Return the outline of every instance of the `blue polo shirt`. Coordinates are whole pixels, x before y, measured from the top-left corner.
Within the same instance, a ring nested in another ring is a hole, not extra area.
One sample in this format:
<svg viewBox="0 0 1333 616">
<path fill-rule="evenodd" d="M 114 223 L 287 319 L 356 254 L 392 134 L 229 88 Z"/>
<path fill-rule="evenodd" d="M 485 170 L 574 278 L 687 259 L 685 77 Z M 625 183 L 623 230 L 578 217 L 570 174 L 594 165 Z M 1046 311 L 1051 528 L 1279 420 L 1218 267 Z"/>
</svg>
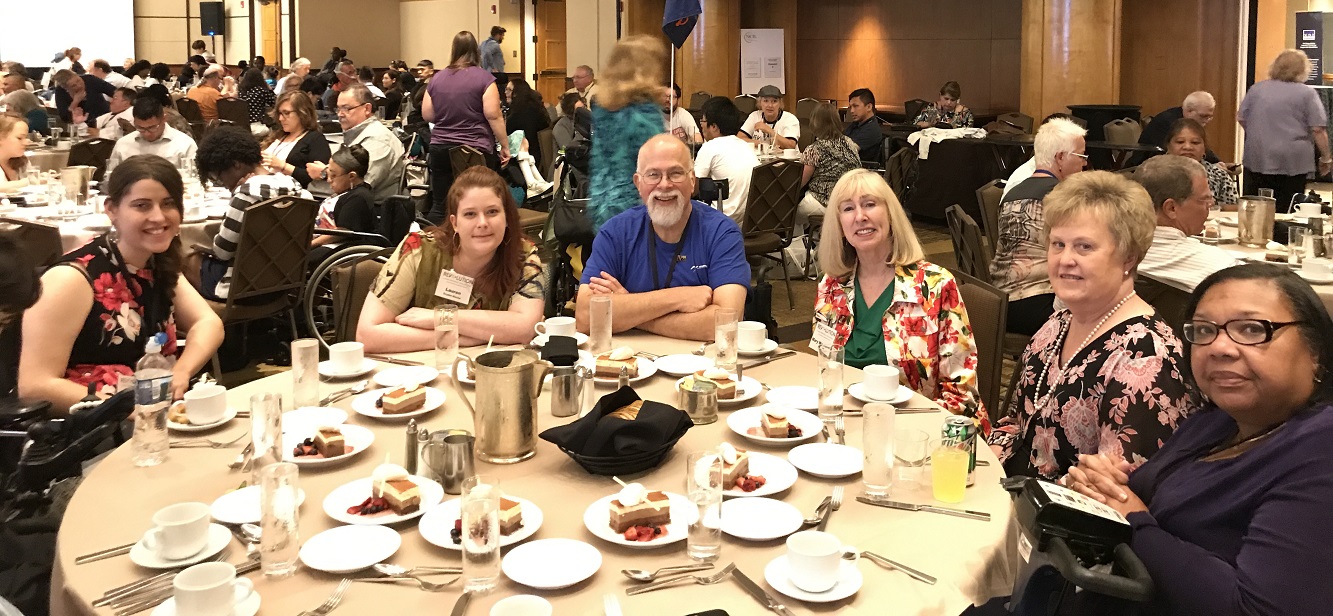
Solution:
<svg viewBox="0 0 1333 616">
<path fill-rule="evenodd" d="M 662 288 L 706 285 L 714 289 L 729 284 L 738 284 L 748 289 L 751 271 L 745 255 L 741 231 L 737 224 L 724 214 L 702 203 L 691 201 L 693 211 L 680 243 L 667 243 L 658 238 L 653 230 L 646 206 L 641 204 L 613 217 L 602 226 L 593 245 L 593 253 L 585 265 L 581 282 L 586 285 L 592 277 L 604 271 L 617 279 L 629 293 L 644 293 Z M 657 263 L 657 279 L 655 283 L 651 263 L 653 255 Z M 665 283 L 670 272 L 670 284 Z"/>
</svg>

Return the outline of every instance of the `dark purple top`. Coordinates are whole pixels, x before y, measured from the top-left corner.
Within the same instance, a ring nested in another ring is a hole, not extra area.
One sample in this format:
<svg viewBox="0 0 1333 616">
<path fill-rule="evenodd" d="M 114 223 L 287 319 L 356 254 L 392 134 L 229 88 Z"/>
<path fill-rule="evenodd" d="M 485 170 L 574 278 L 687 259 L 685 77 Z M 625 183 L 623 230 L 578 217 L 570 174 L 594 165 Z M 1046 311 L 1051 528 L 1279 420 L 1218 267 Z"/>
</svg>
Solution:
<svg viewBox="0 0 1333 616">
<path fill-rule="evenodd" d="M 1135 529 L 1131 545 L 1156 582 L 1157 600 L 1149 614 L 1205 614 L 1216 616 L 1247 614 L 1300 615 L 1333 613 L 1333 585 L 1327 581 L 1333 566 L 1333 410 L 1324 404 L 1297 415 L 1243 453 L 1228 460 L 1200 461 L 1210 450 L 1234 436 L 1237 424 L 1225 413 L 1211 405 L 1187 419 L 1158 452 L 1130 476 L 1129 487 L 1149 505 L 1150 513 L 1135 513 L 1127 517 Z"/>
<path fill-rule="evenodd" d="M 483 106 L 483 95 L 488 86 L 495 82 L 494 75 L 479 67 L 469 67 L 462 69 L 446 69 L 436 72 L 427 86 L 435 114 L 434 128 L 431 133 L 431 144 L 446 143 L 471 145 L 485 152 L 494 152 L 496 148 L 496 139 L 484 113 Z"/>
</svg>

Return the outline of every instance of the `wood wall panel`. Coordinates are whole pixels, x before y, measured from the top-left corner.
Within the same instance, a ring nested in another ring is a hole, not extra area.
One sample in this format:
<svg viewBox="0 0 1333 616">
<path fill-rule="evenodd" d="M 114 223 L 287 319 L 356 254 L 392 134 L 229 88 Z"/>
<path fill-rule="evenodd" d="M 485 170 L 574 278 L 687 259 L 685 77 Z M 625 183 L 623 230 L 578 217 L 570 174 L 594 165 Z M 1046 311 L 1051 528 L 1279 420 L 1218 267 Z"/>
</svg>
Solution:
<svg viewBox="0 0 1333 616">
<path fill-rule="evenodd" d="M 1021 87 L 1022 91 L 1022 112 L 1035 118 L 1041 118 L 1070 104 L 1114 104 L 1120 101 L 1121 0 L 1025 0 L 1023 6 L 1023 46 Z"/>
<path fill-rule="evenodd" d="M 1268 66 L 1277 55 L 1291 44 L 1287 38 L 1288 4 L 1287 0 L 1259 0 L 1257 14 L 1250 17 L 1257 21 L 1255 64 L 1251 69 L 1252 80 L 1257 81 L 1266 79 Z"/>
</svg>

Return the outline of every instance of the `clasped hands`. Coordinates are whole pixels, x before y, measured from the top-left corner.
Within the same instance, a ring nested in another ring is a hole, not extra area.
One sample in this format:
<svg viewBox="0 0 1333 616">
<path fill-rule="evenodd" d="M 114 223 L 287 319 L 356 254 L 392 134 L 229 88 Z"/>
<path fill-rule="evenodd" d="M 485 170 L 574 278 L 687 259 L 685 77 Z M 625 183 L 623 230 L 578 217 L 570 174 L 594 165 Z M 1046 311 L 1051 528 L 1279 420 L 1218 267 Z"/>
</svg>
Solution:
<svg viewBox="0 0 1333 616">
<path fill-rule="evenodd" d="M 1148 509 L 1141 499 L 1130 490 L 1127 484 L 1131 465 L 1122 459 L 1113 460 L 1104 454 L 1089 455 L 1081 454 L 1077 465 L 1070 468 L 1068 473 L 1062 481 L 1065 486 L 1111 507 L 1123 515 Z"/>
<path fill-rule="evenodd" d="M 675 287 L 661 290 L 671 294 L 675 301 L 676 312 L 691 313 L 698 312 L 708 307 L 712 302 L 713 289 L 706 285 Z M 617 279 L 605 271 L 601 271 L 598 275 L 591 277 L 588 283 L 588 287 L 594 295 L 630 294 Z"/>
</svg>

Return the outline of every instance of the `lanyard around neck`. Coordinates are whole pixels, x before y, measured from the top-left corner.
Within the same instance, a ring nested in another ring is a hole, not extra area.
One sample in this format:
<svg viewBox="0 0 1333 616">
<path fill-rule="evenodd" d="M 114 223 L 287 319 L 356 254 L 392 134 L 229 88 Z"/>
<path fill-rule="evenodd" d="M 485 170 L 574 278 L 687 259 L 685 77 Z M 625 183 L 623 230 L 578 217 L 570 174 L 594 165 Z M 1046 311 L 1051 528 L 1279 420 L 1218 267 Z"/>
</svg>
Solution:
<svg viewBox="0 0 1333 616">
<path fill-rule="evenodd" d="M 656 233 L 652 226 L 651 219 L 649 223 L 650 267 L 653 279 L 654 290 L 669 288 L 673 279 L 675 270 L 679 262 L 683 260 L 681 254 L 692 217 L 691 210 L 690 217 L 686 219 L 686 223 L 670 263 L 664 284 L 658 284 L 658 263 L 656 257 Z"/>
</svg>

